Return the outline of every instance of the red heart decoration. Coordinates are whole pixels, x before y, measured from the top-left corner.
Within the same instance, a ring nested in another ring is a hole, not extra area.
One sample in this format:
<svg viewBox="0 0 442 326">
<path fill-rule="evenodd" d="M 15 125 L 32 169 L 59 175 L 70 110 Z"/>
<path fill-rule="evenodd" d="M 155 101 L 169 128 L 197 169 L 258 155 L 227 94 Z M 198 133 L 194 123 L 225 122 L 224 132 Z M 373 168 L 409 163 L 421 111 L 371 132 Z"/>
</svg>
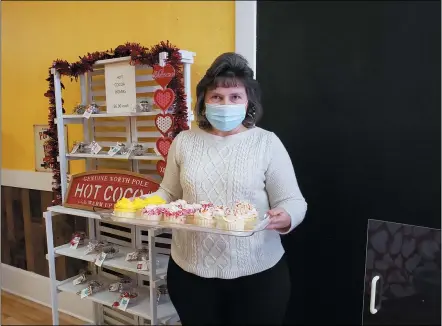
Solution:
<svg viewBox="0 0 442 326">
<path fill-rule="evenodd" d="M 170 138 L 159 138 L 156 142 L 156 146 L 158 151 L 162 156 L 166 158 L 168 154 L 172 141 Z"/>
<path fill-rule="evenodd" d="M 169 64 L 166 64 L 163 68 L 159 65 L 154 65 L 153 68 L 153 79 L 164 89 L 175 76 L 175 71 L 174 67 Z"/>
<path fill-rule="evenodd" d="M 174 118 L 172 114 L 163 114 L 161 113 L 156 116 L 155 120 L 155 124 L 157 128 L 163 136 L 165 136 L 172 130 L 174 123 Z"/>
<path fill-rule="evenodd" d="M 173 103 L 175 99 L 175 94 L 172 89 L 168 88 L 164 90 L 160 89 L 159 89 L 154 92 L 154 101 L 157 106 L 162 110 L 164 111 L 168 109 Z"/>
<path fill-rule="evenodd" d="M 165 177 L 164 176 L 166 165 L 166 161 L 162 160 L 161 160 L 157 162 L 156 167 L 158 173 L 161 177 Z"/>
</svg>

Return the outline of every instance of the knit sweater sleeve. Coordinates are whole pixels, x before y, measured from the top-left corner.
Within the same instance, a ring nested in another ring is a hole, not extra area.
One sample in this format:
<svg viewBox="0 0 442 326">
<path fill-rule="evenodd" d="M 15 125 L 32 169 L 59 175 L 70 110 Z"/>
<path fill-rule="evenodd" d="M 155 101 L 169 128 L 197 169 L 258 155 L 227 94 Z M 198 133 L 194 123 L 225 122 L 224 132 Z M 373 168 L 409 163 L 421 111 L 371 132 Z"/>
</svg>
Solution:
<svg viewBox="0 0 442 326">
<path fill-rule="evenodd" d="M 307 204 L 303 197 L 299 188 L 295 173 L 289 154 L 279 138 L 273 133 L 272 134 L 269 153 L 270 153 L 270 160 L 268 168 L 266 172 L 266 190 L 268 195 L 270 207 L 271 209 L 279 207 L 285 209 L 291 217 L 291 225 L 289 231 L 280 234 L 286 234 L 288 233 L 301 223 L 305 216 L 307 208 Z"/>
<path fill-rule="evenodd" d="M 149 197 L 153 195 L 157 195 L 161 197 L 168 203 L 182 198 L 183 190 L 180 181 L 180 166 L 179 162 L 180 146 L 182 137 L 180 133 L 173 141 L 169 150 L 167 158 L 167 163 L 163 179 L 158 190 L 156 192 L 144 197 Z"/>
</svg>

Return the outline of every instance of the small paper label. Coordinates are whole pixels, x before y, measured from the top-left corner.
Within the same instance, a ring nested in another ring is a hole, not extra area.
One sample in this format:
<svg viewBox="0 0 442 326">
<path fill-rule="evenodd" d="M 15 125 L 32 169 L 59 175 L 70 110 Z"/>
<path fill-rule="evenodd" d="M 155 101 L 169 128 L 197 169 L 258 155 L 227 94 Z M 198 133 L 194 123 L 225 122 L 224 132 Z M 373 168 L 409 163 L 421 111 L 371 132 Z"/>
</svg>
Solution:
<svg viewBox="0 0 442 326">
<path fill-rule="evenodd" d="M 91 293 L 89 292 L 91 292 L 89 288 L 84 288 L 86 289 L 81 290 L 80 297 L 82 299 L 90 295 Z"/>
<path fill-rule="evenodd" d="M 73 280 L 73 285 L 78 285 L 82 283 L 83 281 L 84 283 L 85 276 L 83 275 Z"/>
<path fill-rule="evenodd" d="M 112 146 L 108 152 L 108 155 L 113 156 L 119 152 L 121 148 L 120 146 L 116 145 L 117 146 Z"/>
<path fill-rule="evenodd" d="M 97 142 L 93 141 L 90 145 L 91 153 L 95 155 L 99 153 L 100 152 L 102 148 Z"/>
<path fill-rule="evenodd" d="M 71 154 L 75 154 L 77 151 L 80 145 L 78 142 L 77 145 L 76 143 L 72 149 Z"/>
<path fill-rule="evenodd" d="M 161 154 L 156 147 L 155 145 L 154 149 L 154 153 L 155 152 L 157 156 L 163 156 Z"/>
<path fill-rule="evenodd" d="M 138 253 L 136 252 L 131 252 L 133 253 L 128 253 L 126 256 L 126 261 L 132 261 L 137 260 L 138 256 Z"/>
<path fill-rule="evenodd" d="M 97 257 L 95 261 L 95 265 L 101 267 L 105 259 L 107 254 L 103 252 L 104 253 L 102 253 Z"/>
<path fill-rule="evenodd" d="M 119 303 L 118 308 L 123 311 L 126 311 L 128 305 L 130 300 L 130 298 L 124 297 L 120 299 Z"/>
<path fill-rule="evenodd" d="M 87 119 L 89 119 L 92 114 L 92 109 L 93 108 L 89 107 L 84 111 L 83 116 L 84 117 Z"/>
<path fill-rule="evenodd" d="M 77 249 L 78 246 L 80 241 L 80 237 L 75 237 L 71 240 L 70 245 L 70 249 Z"/>
<path fill-rule="evenodd" d="M 148 262 L 146 261 L 138 261 L 137 266 L 137 270 L 147 271 L 148 269 Z"/>
<path fill-rule="evenodd" d="M 109 291 L 111 292 L 115 292 L 119 290 L 119 283 L 112 283 L 109 287 Z"/>
</svg>

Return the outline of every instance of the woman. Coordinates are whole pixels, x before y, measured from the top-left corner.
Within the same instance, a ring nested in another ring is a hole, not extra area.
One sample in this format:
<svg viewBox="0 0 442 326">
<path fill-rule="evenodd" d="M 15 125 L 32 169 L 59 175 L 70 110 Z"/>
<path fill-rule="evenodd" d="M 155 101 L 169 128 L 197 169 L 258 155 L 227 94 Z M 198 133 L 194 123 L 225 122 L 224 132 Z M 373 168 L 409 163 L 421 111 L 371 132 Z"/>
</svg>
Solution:
<svg viewBox="0 0 442 326">
<path fill-rule="evenodd" d="M 236 324 L 282 324 L 290 293 L 290 283 L 288 271 L 279 234 L 287 234 L 303 220 L 307 205 L 299 189 L 290 158 L 279 138 L 273 133 L 254 126 L 262 114 L 259 85 L 253 78 L 253 72 L 244 58 L 236 53 L 224 53 L 216 59 L 197 86 L 197 98 L 196 109 L 198 128 L 180 133 L 174 140 L 168 155 L 168 161 L 163 180 L 157 193 L 168 202 L 179 199 L 192 203 L 207 201 L 217 205 L 231 206 L 237 201 L 247 201 L 253 203 L 262 217 L 267 212 L 271 219 L 266 231 L 258 232 L 249 237 L 238 237 L 187 231 L 173 231 L 171 254 L 168 270 L 168 282 L 169 294 L 183 325 Z"/>
</svg>

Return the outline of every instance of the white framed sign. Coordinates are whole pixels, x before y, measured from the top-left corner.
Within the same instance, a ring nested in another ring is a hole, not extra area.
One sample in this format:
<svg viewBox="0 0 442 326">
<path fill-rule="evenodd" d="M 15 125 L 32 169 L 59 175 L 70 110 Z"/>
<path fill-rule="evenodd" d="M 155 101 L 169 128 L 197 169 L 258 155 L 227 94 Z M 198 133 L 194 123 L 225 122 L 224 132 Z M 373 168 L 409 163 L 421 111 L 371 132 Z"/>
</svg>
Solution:
<svg viewBox="0 0 442 326">
<path fill-rule="evenodd" d="M 106 99 L 107 113 L 120 113 L 133 112 L 136 102 L 136 77 L 135 66 L 131 65 L 129 61 L 125 61 L 121 62 L 109 63 L 105 64 L 105 79 Z"/>
<path fill-rule="evenodd" d="M 53 172 L 50 168 L 47 163 L 48 163 L 50 158 L 49 153 L 49 149 L 48 144 L 49 138 L 44 132 L 48 129 L 48 125 L 33 125 L 34 132 L 34 136 L 35 158 L 35 170 L 39 172 Z M 65 137 L 66 145 L 65 143 L 66 149 L 68 144 L 67 139 L 67 125 L 64 129 L 65 131 Z"/>
</svg>

